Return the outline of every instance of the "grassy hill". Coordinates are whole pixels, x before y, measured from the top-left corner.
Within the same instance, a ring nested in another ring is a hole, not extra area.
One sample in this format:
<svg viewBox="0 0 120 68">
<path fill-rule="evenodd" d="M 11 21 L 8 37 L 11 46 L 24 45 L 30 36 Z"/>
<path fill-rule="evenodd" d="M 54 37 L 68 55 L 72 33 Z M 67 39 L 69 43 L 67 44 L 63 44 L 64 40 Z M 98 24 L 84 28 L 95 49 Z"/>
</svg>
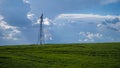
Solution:
<svg viewBox="0 0 120 68">
<path fill-rule="evenodd" d="M 0 68 L 120 68 L 120 43 L 92 43 L 90 44 L 48 44 L 41 46 L 33 45 L 23 46 L 25 45 L 17 46 L 0 46 Z"/>
</svg>

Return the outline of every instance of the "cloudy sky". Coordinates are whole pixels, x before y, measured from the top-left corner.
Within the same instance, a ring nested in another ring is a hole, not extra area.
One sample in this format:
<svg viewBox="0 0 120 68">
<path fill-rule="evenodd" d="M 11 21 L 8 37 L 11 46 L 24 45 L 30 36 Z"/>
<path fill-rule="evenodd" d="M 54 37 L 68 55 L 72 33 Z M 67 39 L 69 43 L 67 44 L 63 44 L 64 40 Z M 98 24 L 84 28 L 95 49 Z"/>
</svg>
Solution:
<svg viewBox="0 0 120 68">
<path fill-rule="evenodd" d="M 17 44 L 35 44 L 37 41 L 39 26 L 39 18 L 43 12 L 44 15 L 44 26 L 45 42 L 48 43 L 75 43 L 102 42 L 120 42 L 120 0 L 0 0 L 0 45 Z"/>
</svg>

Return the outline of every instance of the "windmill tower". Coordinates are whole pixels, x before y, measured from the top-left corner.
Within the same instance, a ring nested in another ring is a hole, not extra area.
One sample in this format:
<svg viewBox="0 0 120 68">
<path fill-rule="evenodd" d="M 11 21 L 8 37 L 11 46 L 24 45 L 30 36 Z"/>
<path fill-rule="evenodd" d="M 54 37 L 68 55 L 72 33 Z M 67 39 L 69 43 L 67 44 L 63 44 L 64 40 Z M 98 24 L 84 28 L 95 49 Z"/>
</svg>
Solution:
<svg viewBox="0 0 120 68">
<path fill-rule="evenodd" d="M 38 38 L 37 45 L 40 45 L 38 44 L 43 45 L 44 43 L 44 37 L 43 24 L 43 14 L 41 14 L 40 19 L 39 23 L 40 21 L 39 30 Z"/>
</svg>

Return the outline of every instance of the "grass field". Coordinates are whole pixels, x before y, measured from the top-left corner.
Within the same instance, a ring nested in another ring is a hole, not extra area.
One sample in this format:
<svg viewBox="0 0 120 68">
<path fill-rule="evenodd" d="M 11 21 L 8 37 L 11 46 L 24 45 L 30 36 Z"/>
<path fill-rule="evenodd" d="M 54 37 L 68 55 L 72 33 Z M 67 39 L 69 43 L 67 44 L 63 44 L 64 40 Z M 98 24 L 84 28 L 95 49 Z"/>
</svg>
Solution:
<svg viewBox="0 0 120 68">
<path fill-rule="evenodd" d="M 0 46 L 0 68 L 120 68 L 120 43 L 91 43 L 89 44 L 47 44 L 42 46 L 32 45 L 10 46 Z"/>
</svg>

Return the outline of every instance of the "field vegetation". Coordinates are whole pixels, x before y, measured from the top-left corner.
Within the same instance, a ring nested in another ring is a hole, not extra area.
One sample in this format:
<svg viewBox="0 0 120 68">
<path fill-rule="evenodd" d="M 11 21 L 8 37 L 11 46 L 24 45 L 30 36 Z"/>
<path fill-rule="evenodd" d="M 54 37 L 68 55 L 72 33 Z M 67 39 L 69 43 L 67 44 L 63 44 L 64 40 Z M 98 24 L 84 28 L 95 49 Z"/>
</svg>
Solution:
<svg viewBox="0 0 120 68">
<path fill-rule="evenodd" d="M 40 46 L 42 45 L 23 45 L 17 46 L 19 45 L 13 46 L 0 46 L 0 68 L 120 68 L 120 43 L 88 43 L 84 44 L 47 44 Z"/>
</svg>

